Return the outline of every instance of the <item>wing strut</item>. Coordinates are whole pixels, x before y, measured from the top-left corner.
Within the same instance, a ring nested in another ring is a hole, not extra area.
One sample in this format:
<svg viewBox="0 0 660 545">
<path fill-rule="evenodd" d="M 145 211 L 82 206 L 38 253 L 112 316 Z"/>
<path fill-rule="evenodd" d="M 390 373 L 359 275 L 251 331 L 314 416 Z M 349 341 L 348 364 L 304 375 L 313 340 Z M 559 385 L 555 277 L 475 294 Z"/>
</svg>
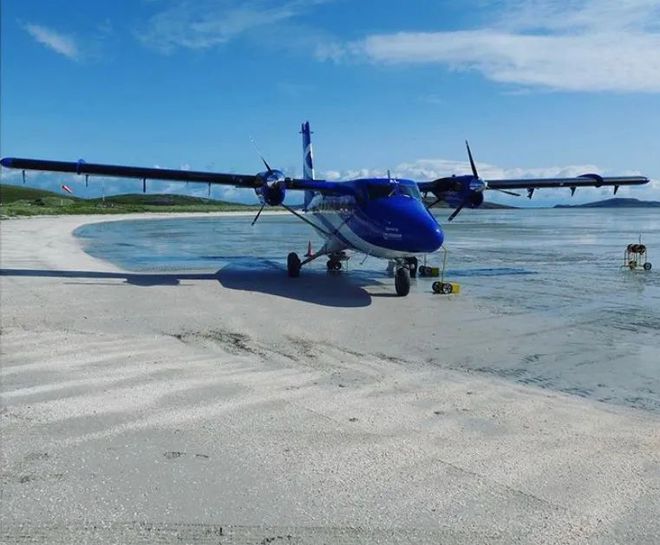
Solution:
<svg viewBox="0 0 660 545">
<path fill-rule="evenodd" d="M 333 234 L 326 230 L 316 225 L 312 222 L 296 211 L 292 208 L 282 203 L 281 206 L 294 215 L 318 231 L 329 237 L 333 236 Z"/>
</svg>

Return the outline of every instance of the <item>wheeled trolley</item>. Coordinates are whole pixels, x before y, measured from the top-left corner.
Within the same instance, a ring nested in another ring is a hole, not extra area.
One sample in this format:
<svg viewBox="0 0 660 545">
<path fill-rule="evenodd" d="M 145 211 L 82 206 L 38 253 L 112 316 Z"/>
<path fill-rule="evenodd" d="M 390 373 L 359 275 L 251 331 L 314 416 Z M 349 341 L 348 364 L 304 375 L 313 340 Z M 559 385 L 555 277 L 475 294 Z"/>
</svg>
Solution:
<svg viewBox="0 0 660 545">
<path fill-rule="evenodd" d="M 622 268 L 627 268 L 630 270 L 642 270 L 649 271 L 652 269 L 652 265 L 648 258 L 648 252 L 646 246 L 640 242 L 636 244 L 629 244 L 626 249 L 624 255 L 624 260 Z"/>
</svg>

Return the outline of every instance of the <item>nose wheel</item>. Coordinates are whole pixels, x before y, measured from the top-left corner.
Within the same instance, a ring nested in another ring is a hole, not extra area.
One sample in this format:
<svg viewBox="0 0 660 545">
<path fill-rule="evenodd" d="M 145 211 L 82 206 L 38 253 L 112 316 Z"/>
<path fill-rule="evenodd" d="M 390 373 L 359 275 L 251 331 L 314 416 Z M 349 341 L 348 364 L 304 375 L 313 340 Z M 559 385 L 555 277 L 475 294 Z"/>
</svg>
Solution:
<svg viewBox="0 0 660 545">
<path fill-rule="evenodd" d="M 395 286 L 396 292 L 398 296 L 406 296 L 409 294 L 411 282 L 410 279 L 410 272 L 408 268 L 404 266 L 397 268 L 395 275 Z"/>
<path fill-rule="evenodd" d="M 329 259 L 327 262 L 327 270 L 330 271 L 340 271 L 342 268 L 342 262 L 336 259 Z"/>
</svg>

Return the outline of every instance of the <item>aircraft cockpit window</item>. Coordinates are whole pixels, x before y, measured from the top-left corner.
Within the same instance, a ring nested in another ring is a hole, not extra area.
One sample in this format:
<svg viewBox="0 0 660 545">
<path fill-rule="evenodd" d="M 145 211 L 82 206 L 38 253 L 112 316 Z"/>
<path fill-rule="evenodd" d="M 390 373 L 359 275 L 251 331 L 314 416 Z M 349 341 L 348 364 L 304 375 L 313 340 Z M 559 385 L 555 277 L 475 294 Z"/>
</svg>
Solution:
<svg viewBox="0 0 660 545">
<path fill-rule="evenodd" d="M 367 191 L 369 199 L 372 200 L 383 198 L 387 198 L 393 194 L 395 190 L 395 186 L 390 184 L 386 185 L 376 184 L 371 184 L 367 186 Z"/>
<path fill-rule="evenodd" d="M 399 190 L 400 194 L 408 196 L 416 200 L 421 200 L 421 194 L 417 186 L 418 185 L 407 185 L 399 184 Z"/>
</svg>

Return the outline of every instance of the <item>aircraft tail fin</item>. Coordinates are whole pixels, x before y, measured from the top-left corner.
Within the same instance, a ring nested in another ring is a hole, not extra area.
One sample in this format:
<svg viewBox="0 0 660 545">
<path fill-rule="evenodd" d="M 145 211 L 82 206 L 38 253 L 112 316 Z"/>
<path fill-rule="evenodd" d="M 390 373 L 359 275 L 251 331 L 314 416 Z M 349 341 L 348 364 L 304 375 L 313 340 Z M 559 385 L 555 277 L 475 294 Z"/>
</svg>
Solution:
<svg viewBox="0 0 660 545">
<path fill-rule="evenodd" d="M 314 178 L 313 156 L 311 140 L 311 132 L 309 122 L 302 123 L 301 129 L 303 149 L 303 179 L 308 180 L 313 180 Z M 306 209 L 316 192 L 310 190 L 306 190 L 304 196 L 304 208 Z"/>
</svg>

